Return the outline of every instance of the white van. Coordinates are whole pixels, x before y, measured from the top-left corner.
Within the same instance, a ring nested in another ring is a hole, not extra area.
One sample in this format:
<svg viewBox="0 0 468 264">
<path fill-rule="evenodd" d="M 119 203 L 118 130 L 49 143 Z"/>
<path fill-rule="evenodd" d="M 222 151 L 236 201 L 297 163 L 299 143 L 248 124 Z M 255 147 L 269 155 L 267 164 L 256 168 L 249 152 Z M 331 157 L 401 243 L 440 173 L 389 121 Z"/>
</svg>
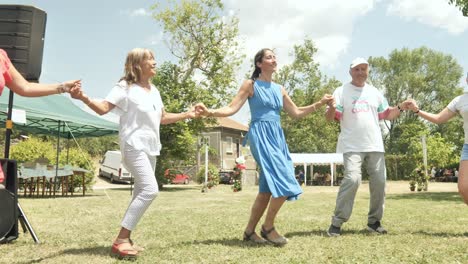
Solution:
<svg viewBox="0 0 468 264">
<path fill-rule="evenodd" d="M 105 177 L 109 178 L 112 183 L 117 181 L 120 182 L 132 182 L 133 180 L 132 175 L 126 170 L 122 164 L 122 157 L 120 151 L 107 151 L 104 156 L 103 160 L 101 162 L 99 170 L 99 175 Z"/>
</svg>

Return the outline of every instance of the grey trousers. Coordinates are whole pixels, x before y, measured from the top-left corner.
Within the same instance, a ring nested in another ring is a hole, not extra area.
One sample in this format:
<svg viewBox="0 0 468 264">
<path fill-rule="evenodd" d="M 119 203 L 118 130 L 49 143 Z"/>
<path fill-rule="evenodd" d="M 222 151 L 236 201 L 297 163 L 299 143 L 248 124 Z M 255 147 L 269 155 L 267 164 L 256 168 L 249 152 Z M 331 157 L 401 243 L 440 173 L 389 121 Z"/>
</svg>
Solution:
<svg viewBox="0 0 468 264">
<path fill-rule="evenodd" d="M 368 174 L 369 174 L 370 206 L 368 216 L 368 223 L 373 224 L 377 221 L 381 220 L 383 216 L 385 196 L 386 174 L 385 161 L 383 152 L 349 152 L 343 154 L 344 164 L 344 177 L 340 186 L 336 201 L 336 206 L 334 214 L 332 218 L 332 225 L 339 227 L 350 218 L 353 208 L 355 196 L 362 179 L 361 168 L 365 160 Z"/>
</svg>

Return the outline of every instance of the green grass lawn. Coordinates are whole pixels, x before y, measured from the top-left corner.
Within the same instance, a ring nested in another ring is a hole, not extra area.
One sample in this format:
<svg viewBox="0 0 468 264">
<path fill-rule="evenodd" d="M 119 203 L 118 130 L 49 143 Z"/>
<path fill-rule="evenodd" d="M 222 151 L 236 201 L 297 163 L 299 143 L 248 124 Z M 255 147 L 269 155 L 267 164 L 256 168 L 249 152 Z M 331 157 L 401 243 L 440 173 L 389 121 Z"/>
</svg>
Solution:
<svg viewBox="0 0 468 264">
<path fill-rule="evenodd" d="M 334 207 L 338 187 L 304 187 L 304 193 L 298 201 L 286 203 L 278 215 L 276 228 L 289 239 L 289 244 L 281 248 L 270 246 L 258 246 L 242 241 L 242 234 L 250 212 L 250 208 L 257 193 L 257 187 L 248 187 L 241 192 L 235 193 L 227 186 L 219 186 L 206 193 L 201 193 L 201 186 L 171 186 L 161 193 L 149 209 L 133 234 L 133 239 L 146 248 L 135 263 L 359 263 L 468 263 L 468 209 L 456 192 L 456 183 L 431 183 L 429 192 L 417 193 L 407 193 L 408 183 L 388 182 L 386 208 L 383 223 L 390 233 L 383 236 L 370 235 L 365 231 L 369 201 L 368 184 L 363 184 L 358 192 L 352 217 L 343 227 L 343 236 L 329 239 L 326 234 Z M 20 197 L 20 203 L 41 242 L 36 245 L 29 233 L 23 234 L 21 228 L 19 238 L 11 243 L 0 245 L 0 263 L 115 263 L 119 261 L 109 256 L 111 243 L 117 234 L 122 216 L 129 202 L 130 194 L 128 189 L 96 190 L 85 197 L 34 199 Z"/>
</svg>

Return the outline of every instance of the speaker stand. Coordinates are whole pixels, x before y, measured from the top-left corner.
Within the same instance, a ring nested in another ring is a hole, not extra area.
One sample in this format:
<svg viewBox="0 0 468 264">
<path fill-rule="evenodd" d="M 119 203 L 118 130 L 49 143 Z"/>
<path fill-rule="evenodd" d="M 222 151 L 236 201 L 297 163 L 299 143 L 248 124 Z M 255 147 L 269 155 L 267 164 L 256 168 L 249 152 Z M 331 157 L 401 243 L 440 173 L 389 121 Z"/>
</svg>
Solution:
<svg viewBox="0 0 468 264">
<path fill-rule="evenodd" d="M 6 124 L 5 139 L 5 143 L 4 156 L 7 160 L 9 158 L 10 146 L 10 140 L 13 126 L 12 117 L 12 113 L 14 94 L 10 89 L 9 93 L 9 97 L 7 117 Z M 26 229 L 29 231 L 32 237 L 36 244 L 40 243 L 35 233 L 19 203 L 18 201 L 17 205 L 18 211 L 18 219 L 20 222 L 23 229 L 23 233 L 26 233 Z"/>
<path fill-rule="evenodd" d="M 28 230 L 36 244 L 39 244 L 40 242 L 38 238 L 28 220 L 21 207 L 19 203 L 17 203 L 19 213 L 18 215 L 18 219 L 22 227 L 23 231 L 23 233 L 26 233 Z"/>
</svg>

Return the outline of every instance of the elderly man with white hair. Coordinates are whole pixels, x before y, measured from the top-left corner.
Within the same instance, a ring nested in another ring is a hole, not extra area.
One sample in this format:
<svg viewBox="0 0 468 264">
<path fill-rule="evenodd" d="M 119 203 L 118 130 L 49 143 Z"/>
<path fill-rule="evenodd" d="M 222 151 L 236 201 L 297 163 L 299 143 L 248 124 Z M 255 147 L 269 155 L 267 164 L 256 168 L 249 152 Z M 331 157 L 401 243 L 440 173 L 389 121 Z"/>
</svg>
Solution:
<svg viewBox="0 0 468 264">
<path fill-rule="evenodd" d="M 326 115 L 327 121 L 336 120 L 340 122 L 340 132 L 337 145 L 337 153 L 343 153 L 344 167 L 344 176 L 336 200 L 336 206 L 328 232 L 328 236 L 341 236 L 341 224 L 348 221 L 352 212 L 355 196 L 362 179 L 361 166 L 365 163 L 369 175 L 370 203 L 367 228 L 370 232 L 386 235 L 387 231 L 381 226 L 381 220 L 383 216 L 385 196 L 386 172 L 384 154 L 384 147 L 382 135 L 379 124 L 380 120 L 392 120 L 398 117 L 408 104 L 406 101 L 398 106 L 390 107 L 386 99 L 378 89 L 366 82 L 369 74 L 369 63 L 363 58 L 357 58 L 352 61 L 349 71 L 353 81 L 344 84 L 336 89 L 333 95 L 335 102 L 327 108 Z"/>
</svg>

